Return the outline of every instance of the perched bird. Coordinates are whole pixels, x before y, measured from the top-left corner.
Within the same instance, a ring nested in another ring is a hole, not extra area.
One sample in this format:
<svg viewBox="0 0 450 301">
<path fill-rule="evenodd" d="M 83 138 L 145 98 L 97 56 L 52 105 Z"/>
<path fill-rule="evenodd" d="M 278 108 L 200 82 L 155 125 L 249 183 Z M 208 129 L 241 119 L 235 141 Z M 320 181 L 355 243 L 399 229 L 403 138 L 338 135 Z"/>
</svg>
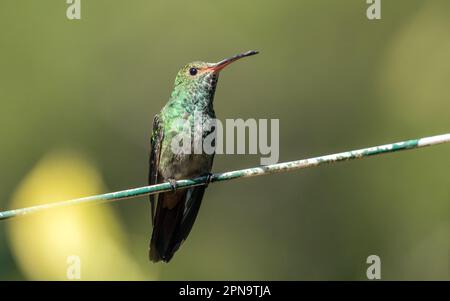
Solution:
<svg viewBox="0 0 450 301">
<path fill-rule="evenodd" d="M 160 112 L 153 118 L 153 129 L 151 139 L 151 149 L 149 165 L 149 185 L 170 181 L 174 191 L 161 193 L 157 196 L 150 194 L 151 212 L 153 230 L 150 244 L 149 259 L 154 262 L 162 261 L 169 262 L 181 244 L 187 237 L 197 216 L 206 186 L 200 186 L 177 190 L 175 180 L 210 175 L 213 162 L 214 152 L 177 152 L 173 150 L 172 140 L 178 136 L 183 129 L 179 124 L 180 120 L 185 122 L 192 131 L 202 131 L 199 136 L 203 139 L 214 130 L 214 126 L 202 128 L 195 126 L 194 115 L 201 125 L 214 124 L 215 114 L 213 107 L 213 101 L 219 74 L 222 69 L 231 63 L 241 58 L 257 54 L 257 51 L 249 51 L 223 60 L 217 63 L 195 62 L 187 64 L 178 72 L 170 99 Z M 193 145 L 195 139 L 191 139 Z"/>
</svg>

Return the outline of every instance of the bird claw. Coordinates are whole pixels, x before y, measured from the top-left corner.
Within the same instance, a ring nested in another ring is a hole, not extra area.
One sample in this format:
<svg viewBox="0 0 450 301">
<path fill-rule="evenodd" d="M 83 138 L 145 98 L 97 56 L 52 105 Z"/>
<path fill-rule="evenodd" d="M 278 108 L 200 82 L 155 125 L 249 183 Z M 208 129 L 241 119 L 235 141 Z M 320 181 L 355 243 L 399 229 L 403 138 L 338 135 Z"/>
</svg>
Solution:
<svg viewBox="0 0 450 301">
<path fill-rule="evenodd" d="M 205 188 L 208 187 L 212 180 L 214 176 L 212 173 L 208 173 L 207 176 L 206 180 L 205 181 Z"/>
<path fill-rule="evenodd" d="M 174 179 L 169 179 L 168 182 L 169 182 L 173 192 L 176 192 L 177 188 L 177 181 Z"/>
</svg>

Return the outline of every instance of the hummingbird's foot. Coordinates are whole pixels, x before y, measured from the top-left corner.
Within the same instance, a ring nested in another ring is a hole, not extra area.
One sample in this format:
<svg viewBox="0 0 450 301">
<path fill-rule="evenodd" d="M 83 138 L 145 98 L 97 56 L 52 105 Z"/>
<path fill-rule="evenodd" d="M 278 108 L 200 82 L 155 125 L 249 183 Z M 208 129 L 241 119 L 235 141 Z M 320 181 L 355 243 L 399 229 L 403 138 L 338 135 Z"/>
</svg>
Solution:
<svg viewBox="0 0 450 301">
<path fill-rule="evenodd" d="M 207 178 L 205 182 L 205 188 L 208 187 L 212 180 L 214 176 L 214 174 L 213 173 L 209 173 L 205 176 L 207 176 Z"/>
<path fill-rule="evenodd" d="M 177 188 L 177 181 L 174 179 L 168 179 L 168 181 L 170 184 L 172 188 L 172 191 L 175 192 L 176 192 Z"/>
</svg>

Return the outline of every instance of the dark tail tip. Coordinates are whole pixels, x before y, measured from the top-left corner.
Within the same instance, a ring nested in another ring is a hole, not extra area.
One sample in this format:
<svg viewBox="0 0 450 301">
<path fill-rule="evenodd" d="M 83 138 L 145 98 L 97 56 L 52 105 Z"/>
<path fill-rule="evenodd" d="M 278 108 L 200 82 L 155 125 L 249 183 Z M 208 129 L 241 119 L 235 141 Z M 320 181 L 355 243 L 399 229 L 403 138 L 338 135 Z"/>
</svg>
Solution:
<svg viewBox="0 0 450 301">
<path fill-rule="evenodd" d="M 159 255 L 157 251 L 155 251 L 155 249 L 151 247 L 149 250 L 149 260 L 154 263 L 156 263 L 162 260 L 162 259 Z"/>
<path fill-rule="evenodd" d="M 158 251 L 154 246 L 150 246 L 149 253 L 149 259 L 151 262 L 156 263 L 162 261 L 166 263 L 167 263 L 172 259 L 173 255 L 173 253 L 169 255 L 161 255 Z"/>
</svg>

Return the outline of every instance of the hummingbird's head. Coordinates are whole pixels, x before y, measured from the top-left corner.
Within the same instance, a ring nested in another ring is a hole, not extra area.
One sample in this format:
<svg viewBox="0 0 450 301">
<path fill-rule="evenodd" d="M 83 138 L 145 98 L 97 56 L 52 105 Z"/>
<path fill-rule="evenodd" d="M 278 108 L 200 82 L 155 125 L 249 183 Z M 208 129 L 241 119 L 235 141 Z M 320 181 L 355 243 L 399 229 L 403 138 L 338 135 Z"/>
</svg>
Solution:
<svg viewBox="0 0 450 301">
<path fill-rule="evenodd" d="M 194 97 L 194 101 L 200 97 L 209 99 L 212 101 L 217 83 L 219 74 L 221 70 L 233 62 L 245 57 L 259 53 L 256 51 L 247 51 L 247 52 L 239 54 L 215 63 L 200 62 L 200 61 L 190 63 L 184 66 L 178 73 L 175 80 L 175 90 L 186 92 L 188 96 Z"/>
</svg>

